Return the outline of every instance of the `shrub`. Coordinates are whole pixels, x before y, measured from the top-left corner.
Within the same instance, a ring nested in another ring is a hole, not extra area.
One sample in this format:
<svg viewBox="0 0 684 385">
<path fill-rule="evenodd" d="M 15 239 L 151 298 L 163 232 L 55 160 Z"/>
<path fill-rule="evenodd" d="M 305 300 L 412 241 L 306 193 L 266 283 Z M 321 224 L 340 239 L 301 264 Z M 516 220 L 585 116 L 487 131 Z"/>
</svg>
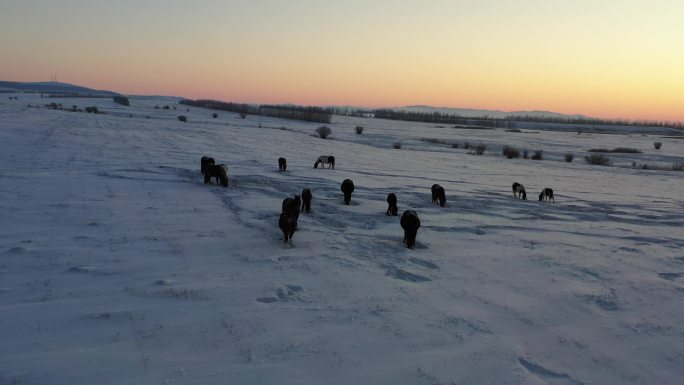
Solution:
<svg viewBox="0 0 684 385">
<path fill-rule="evenodd" d="M 585 157 L 586 164 L 607 166 L 611 164 L 610 159 L 610 158 L 602 154 L 593 154 Z"/>
<path fill-rule="evenodd" d="M 680 163 L 678 164 L 673 164 L 672 166 L 672 170 L 675 171 L 684 171 L 684 163 Z"/>
<path fill-rule="evenodd" d="M 362 134 L 363 132 L 363 127 L 361 126 L 356 126 L 355 129 L 356 134 Z"/>
<path fill-rule="evenodd" d="M 90 106 L 85 108 L 85 111 L 88 113 L 98 114 L 99 112 L 98 108 L 95 106 Z"/>
<path fill-rule="evenodd" d="M 523 157 L 524 159 L 528 159 L 529 157 L 529 152 L 526 148 L 523 152 Z"/>
<path fill-rule="evenodd" d="M 178 116 L 178 120 L 185 123 L 186 121 L 187 123 L 187 117 L 183 115 L 179 115 L 181 116 Z"/>
<path fill-rule="evenodd" d="M 218 119 L 218 114 L 217 113 L 213 113 L 212 116 L 212 117 L 216 119 L 217 117 Z"/>
<path fill-rule="evenodd" d="M 517 149 L 513 147 L 507 145 L 503 147 L 502 153 L 509 159 L 515 158 L 519 158 L 520 156 L 520 151 Z"/>
<path fill-rule="evenodd" d="M 332 130 L 329 127 L 325 126 L 319 126 L 315 131 L 318 136 L 323 139 L 325 139 L 332 134 Z"/>
<path fill-rule="evenodd" d="M 154 109 L 159 109 L 161 108 L 157 105 L 155 105 Z"/>
<path fill-rule="evenodd" d="M 542 160 L 543 158 L 543 151 L 541 150 L 535 150 L 534 154 L 531 158 L 531 159 L 536 160 Z"/>
<path fill-rule="evenodd" d="M 574 158 L 574 154 L 570 153 L 566 153 L 564 157 L 565 161 L 569 163 L 573 161 Z"/>
<path fill-rule="evenodd" d="M 661 148 L 662 144 L 661 142 L 654 142 L 654 146 L 656 150 L 659 150 Z"/>
<path fill-rule="evenodd" d="M 471 145 L 468 141 L 464 141 L 464 149 L 470 149 Z"/>
<path fill-rule="evenodd" d="M 243 113 L 245 112 L 239 114 L 239 115 L 241 119 L 245 119 L 247 117 L 247 113 Z"/>
<path fill-rule="evenodd" d="M 451 147 L 453 148 L 457 148 L 459 147 L 458 143 L 454 142 L 455 143 L 452 143 Z"/>
<path fill-rule="evenodd" d="M 165 110 L 169 110 L 170 108 L 170 106 L 166 105 L 162 108 Z"/>
<path fill-rule="evenodd" d="M 121 105 L 128 106 L 130 106 L 130 103 L 128 98 L 123 96 L 118 95 L 113 97 L 113 101 Z"/>
<path fill-rule="evenodd" d="M 396 140 L 393 144 L 393 148 L 396 149 L 401 149 L 401 142 L 397 141 Z"/>
<path fill-rule="evenodd" d="M 77 105 L 72 105 L 72 110 L 75 111 L 79 108 L 78 107 Z"/>
<path fill-rule="evenodd" d="M 475 148 L 475 153 L 478 155 L 483 155 L 485 152 L 487 148 L 488 147 L 484 144 L 478 144 Z"/>
</svg>

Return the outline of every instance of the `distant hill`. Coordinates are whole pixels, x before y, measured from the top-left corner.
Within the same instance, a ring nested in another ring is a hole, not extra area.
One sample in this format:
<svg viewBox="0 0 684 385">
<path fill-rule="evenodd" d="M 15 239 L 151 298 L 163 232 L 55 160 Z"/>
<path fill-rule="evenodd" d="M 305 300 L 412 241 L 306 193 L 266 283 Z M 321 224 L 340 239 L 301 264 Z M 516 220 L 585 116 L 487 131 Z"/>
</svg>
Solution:
<svg viewBox="0 0 684 385">
<path fill-rule="evenodd" d="M 495 110 L 475 109 L 461 108 L 435 107 L 423 105 L 412 105 L 414 106 L 396 107 L 389 108 L 392 110 L 403 111 L 412 111 L 424 113 L 431 113 L 438 112 L 444 114 L 457 115 L 465 117 L 482 117 L 487 116 L 493 118 L 504 118 L 510 116 L 527 116 L 539 118 L 583 119 L 588 118 L 583 115 L 570 115 L 547 111 L 534 110 L 530 111 L 505 111 Z"/>
<path fill-rule="evenodd" d="M 11 91 L 32 92 L 48 94 L 70 94 L 86 96 L 94 96 L 111 97 L 119 94 L 111 91 L 101 90 L 97 90 L 72 84 L 56 82 L 22 82 L 0 81 L 0 90 Z"/>
</svg>

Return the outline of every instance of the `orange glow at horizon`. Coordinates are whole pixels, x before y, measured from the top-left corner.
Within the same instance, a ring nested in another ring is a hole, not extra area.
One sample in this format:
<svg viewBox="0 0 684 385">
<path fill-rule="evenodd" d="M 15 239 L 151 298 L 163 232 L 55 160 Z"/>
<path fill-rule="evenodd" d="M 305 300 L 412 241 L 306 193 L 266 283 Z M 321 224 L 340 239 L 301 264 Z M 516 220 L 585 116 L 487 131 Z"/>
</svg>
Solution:
<svg viewBox="0 0 684 385">
<path fill-rule="evenodd" d="M 673 0 L 578 1 L 488 0 L 480 2 L 436 0 L 429 3 L 408 0 L 332 3 L 295 0 L 286 4 L 272 0 L 250 3 L 235 1 L 221 3 L 203 0 L 189 4 L 179 0 L 143 3 L 126 0 L 113 4 L 98 0 L 74 1 L 75 5 L 59 7 L 52 15 L 37 11 L 42 5 L 32 2 L 16 2 L 0 5 L 0 80 L 43 81 L 56 72 L 60 81 L 127 94 L 164 95 L 254 103 L 291 103 L 307 105 L 346 105 L 362 107 L 391 107 L 411 105 L 502 110 L 542 110 L 604 118 L 684 121 L 684 51 L 679 49 L 684 33 L 679 17 L 684 13 L 684 4 Z M 29 26 L 21 21 L 30 17 L 37 19 Z"/>
</svg>

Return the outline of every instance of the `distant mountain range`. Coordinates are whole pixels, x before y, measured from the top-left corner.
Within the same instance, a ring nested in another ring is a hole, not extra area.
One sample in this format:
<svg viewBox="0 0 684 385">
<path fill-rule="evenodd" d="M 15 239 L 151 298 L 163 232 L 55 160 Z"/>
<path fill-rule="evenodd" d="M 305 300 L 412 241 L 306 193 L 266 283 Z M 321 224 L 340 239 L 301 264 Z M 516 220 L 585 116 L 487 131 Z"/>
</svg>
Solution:
<svg viewBox="0 0 684 385">
<path fill-rule="evenodd" d="M 0 91 L 9 91 L 32 92 L 48 94 L 73 94 L 87 96 L 94 96 L 111 97 L 119 94 L 111 91 L 101 90 L 97 90 L 72 84 L 56 82 L 22 82 L 0 81 Z"/>
<path fill-rule="evenodd" d="M 480 117 L 487 116 L 493 118 L 504 118 L 510 116 L 526 116 L 538 118 L 550 118 L 573 119 L 585 119 L 589 117 L 577 114 L 575 115 L 563 114 L 554 112 L 537 110 L 527 111 L 507 111 L 478 109 L 458 108 L 440 107 L 436 107 L 421 105 L 412 105 L 414 106 L 397 107 L 393 107 L 389 109 L 400 111 L 412 111 L 424 113 L 433 113 L 438 112 L 444 114 L 457 115 L 465 117 Z"/>
</svg>

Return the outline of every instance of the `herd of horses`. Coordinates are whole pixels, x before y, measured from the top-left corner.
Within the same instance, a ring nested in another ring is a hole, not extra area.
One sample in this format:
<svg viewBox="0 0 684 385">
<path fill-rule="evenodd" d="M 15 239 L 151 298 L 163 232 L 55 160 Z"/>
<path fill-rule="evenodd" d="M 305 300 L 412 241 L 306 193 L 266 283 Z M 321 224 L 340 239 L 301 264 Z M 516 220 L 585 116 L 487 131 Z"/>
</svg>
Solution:
<svg viewBox="0 0 684 385">
<path fill-rule="evenodd" d="M 288 197 L 283 200 L 278 225 L 283 234 L 283 242 L 291 244 L 294 233 L 297 229 L 299 215 L 301 212 L 310 213 L 312 197 L 311 189 L 305 188 L 300 195 L 296 195 L 292 198 Z M 216 178 L 216 183 L 228 187 L 228 170 L 225 164 L 215 164 L 215 159 L 205 155 L 201 159 L 201 172 L 204 176 L 204 184 L 210 183 L 212 178 Z M 415 210 L 405 210 L 401 217 L 400 224 L 404 232 L 404 242 L 409 249 L 414 247 L 418 229 L 420 228 L 420 220 Z M 431 189 L 433 203 L 437 202 L 441 208 L 446 206 L 446 196 L 445 189 L 438 184 L 434 184 Z M 344 205 L 350 205 L 354 186 L 352 179 L 345 179 L 341 185 L 341 190 L 344 196 Z M 398 216 L 397 195 L 390 192 L 387 197 L 388 208 L 385 215 Z M 334 169 L 335 159 L 332 155 L 321 155 L 314 164 L 314 168 L 328 164 L 330 169 Z M 527 196 L 524 186 L 516 181 L 512 186 L 513 196 L 518 199 L 526 200 Z M 546 186 L 539 195 L 539 201 L 555 202 L 553 190 Z M 279 172 L 287 171 L 287 159 L 280 157 L 278 161 Z"/>
<path fill-rule="evenodd" d="M 525 200 L 527 199 L 526 191 L 523 185 L 517 182 L 513 183 L 512 188 L 514 198 Z M 543 189 L 539 195 L 539 201 L 555 202 L 553 189 L 547 187 Z M 434 191 L 433 193 L 433 202 L 434 200 Z"/>
</svg>

